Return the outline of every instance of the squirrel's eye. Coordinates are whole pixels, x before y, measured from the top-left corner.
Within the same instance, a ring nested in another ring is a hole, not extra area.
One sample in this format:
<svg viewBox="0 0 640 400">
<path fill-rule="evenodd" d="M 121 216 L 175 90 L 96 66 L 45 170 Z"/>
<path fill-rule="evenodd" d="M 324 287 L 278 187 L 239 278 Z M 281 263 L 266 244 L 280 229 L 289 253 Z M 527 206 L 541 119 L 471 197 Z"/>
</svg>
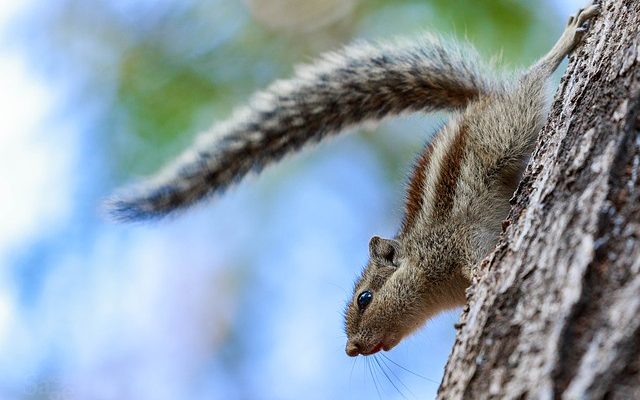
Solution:
<svg viewBox="0 0 640 400">
<path fill-rule="evenodd" d="M 357 301 L 358 306 L 361 311 L 364 310 L 371 301 L 373 297 L 373 295 L 371 291 L 368 290 L 363 292 L 358 296 Z"/>
</svg>

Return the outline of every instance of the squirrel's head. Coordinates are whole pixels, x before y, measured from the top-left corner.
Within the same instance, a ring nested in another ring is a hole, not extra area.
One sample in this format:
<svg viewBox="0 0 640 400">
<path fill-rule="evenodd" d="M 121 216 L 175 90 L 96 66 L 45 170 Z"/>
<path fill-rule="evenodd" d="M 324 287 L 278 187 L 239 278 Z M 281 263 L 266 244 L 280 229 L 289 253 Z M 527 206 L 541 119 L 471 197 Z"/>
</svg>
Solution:
<svg viewBox="0 0 640 400">
<path fill-rule="evenodd" d="M 422 325 L 426 320 L 437 312 L 464 303 L 464 289 L 468 283 L 460 281 L 456 282 L 450 278 L 451 273 L 444 274 L 440 277 L 433 273 L 439 268 L 430 268 L 421 264 L 425 261 L 432 262 L 437 261 L 425 254 L 414 257 L 406 253 L 414 253 L 399 241 L 386 239 L 375 236 L 370 240 L 369 247 L 370 256 L 368 263 L 361 276 L 355 284 L 354 293 L 345 310 L 345 328 L 348 339 L 345 352 L 350 356 L 369 355 L 382 350 L 388 351 L 399 343 L 402 339 Z"/>
<path fill-rule="evenodd" d="M 348 339 L 345 352 L 350 356 L 374 354 L 382 349 L 386 351 L 398 344 L 401 339 L 421 325 L 427 317 L 424 312 L 424 305 L 421 278 L 415 269 L 408 265 L 402 254 L 402 245 L 400 241 L 385 239 L 375 236 L 370 240 L 369 247 L 370 257 L 367 265 L 355 286 L 353 295 L 345 310 L 345 328 Z"/>
</svg>

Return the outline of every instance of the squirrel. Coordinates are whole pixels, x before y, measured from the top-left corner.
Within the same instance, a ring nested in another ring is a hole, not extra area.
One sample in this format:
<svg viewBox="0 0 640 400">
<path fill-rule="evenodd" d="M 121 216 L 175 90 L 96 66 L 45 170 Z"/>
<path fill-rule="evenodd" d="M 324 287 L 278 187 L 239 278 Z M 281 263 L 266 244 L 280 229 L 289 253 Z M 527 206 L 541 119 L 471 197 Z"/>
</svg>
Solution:
<svg viewBox="0 0 640 400">
<path fill-rule="evenodd" d="M 374 236 L 369 243 L 369 260 L 357 282 L 345 310 L 346 352 L 348 356 L 367 355 L 390 349 L 440 311 L 463 305 L 466 300 L 465 292 L 472 279 L 472 267 L 489 253 L 497 242 L 502 222 L 510 210 L 509 201 L 518 184 L 548 112 L 546 86 L 552 73 L 581 40 L 588 26 L 588 20 L 599 13 L 599 5 L 592 4 L 569 19 L 566 29 L 551 50 L 532 66 L 512 76 L 493 74 L 469 45 L 446 41 L 432 36 L 423 36 L 418 40 L 373 44 L 361 42 L 324 55 L 316 63 L 298 67 L 292 79 L 277 81 L 251 99 L 248 106 L 236 110 L 231 117 L 198 138 L 193 147 L 149 181 L 107 201 L 108 211 L 114 219 L 124 221 L 160 218 L 223 191 L 249 173 L 255 172 L 304 146 L 364 122 L 410 112 L 449 111 L 453 114 L 450 120 L 425 147 L 418 158 L 408 184 L 404 217 L 398 234 L 392 240 Z"/>
</svg>

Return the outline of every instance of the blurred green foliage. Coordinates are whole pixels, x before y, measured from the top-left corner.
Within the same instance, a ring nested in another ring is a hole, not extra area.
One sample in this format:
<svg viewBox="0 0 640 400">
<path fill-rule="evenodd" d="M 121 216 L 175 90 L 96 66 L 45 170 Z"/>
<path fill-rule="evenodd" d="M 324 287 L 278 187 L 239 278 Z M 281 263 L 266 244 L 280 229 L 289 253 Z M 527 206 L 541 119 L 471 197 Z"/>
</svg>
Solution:
<svg viewBox="0 0 640 400">
<path fill-rule="evenodd" d="M 98 135 L 104 135 L 105 143 L 111 150 L 115 175 L 122 179 L 127 176 L 151 173 L 188 143 L 196 133 L 228 115 L 235 104 L 240 104 L 254 91 L 266 86 L 272 80 L 289 76 L 295 64 L 309 61 L 323 51 L 336 48 L 358 37 L 377 39 L 415 35 L 424 30 L 469 39 L 487 56 L 502 54 L 505 62 L 522 64 L 530 61 L 548 45 L 548 22 L 542 21 L 536 13 L 538 5 L 524 0 L 496 0 L 480 2 L 469 0 L 376 0 L 360 1 L 352 12 L 332 24 L 310 32 L 273 31 L 255 22 L 241 2 L 209 2 L 186 1 L 178 6 L 170 2 L 161 7 L 150 7 L 142 13 L 144 20 L 133 20 L 129 13 L 114 9 L 106 2 L 99 1 L 88 5 L 76 0 L 61 1 L 63 11 L 47 14 L 47 23 L 54 33 L 40 39 L 61 54 L 70 54 L 75 68 L 82 68 L 89 88 L 116 88 L 113 103 L 104 116 L 106 123 Z M 78 38 L 93 44 L 105 57 L 101 60 L 88 52 L 77 52 Z M 406 163 L 406 153 L 388 149 L 379 149 L 395 165 L 402 160 Z M 79 23 L 72 16 L 81 13 L 90 17 Z M 114 68 L 116 73 L 104 74 L 104 68 Z M 86 100 L 81 98 L 76 103 L 81 104 Z"/>
<path fill-rule="evenodd" d="M 178 132 L 191 124 L 194 112 L 204 104 L 210 102 L 216 95 L 220 87 L 190 66 L 176 62 L 160 48 L 155 47 L 151 44 L 137 47 L 123 54 L 120 70 L 120 78 L 118 90 L 118 99 L 127 115 L 131 116 L 132 129 L 145 139 L 152 142 L 161 143 L 170 139 Z"/>
</svg>

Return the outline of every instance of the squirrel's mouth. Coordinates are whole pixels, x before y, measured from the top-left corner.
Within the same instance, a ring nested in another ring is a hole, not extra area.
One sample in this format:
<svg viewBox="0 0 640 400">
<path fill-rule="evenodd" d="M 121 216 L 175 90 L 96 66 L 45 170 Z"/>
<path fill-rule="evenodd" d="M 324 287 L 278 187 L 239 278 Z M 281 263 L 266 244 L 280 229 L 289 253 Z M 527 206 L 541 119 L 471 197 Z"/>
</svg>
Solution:
<svg viewBox="0 0 640 400">
<path fill-rule="evenodd" d="M 382 350 L 387 351 L 391 350 L 394 347 L 398 344 L 400 340 L 395 339 L 391 338 L 385 338 L 374 346 L 368 351 L 360 353 L 365 356 L 372 355 Z"/>
<path fill-rule="evenodd" d="M 353 357 L 360 355 L 367 356 L 375 354 L 382 350 L 387 351 L 391 350 L 394 347 L 401 341 L 401 338 L 394 335 L 385 337 L 374 345 L 367 348 L 363 346 L 362 342 L 358 340 L 349 340 L 345 349 L 348 356 Z"/>
<path fill-rule="evenodd" d="M 368 351 L 360 353 L 365 356 L 371 355 L 376 353 L 383 349 L 384 349 L 384 344 L 382 341 L 377 344 L 371 349 Z"/>
<path fill-rule="evenodd" d="M 400 342 L 401 338 L 395 338 L 391 337 L 391 338 L 384 339 L 382 348 L 384 351 L 388 351 L 395 347 L 399 342 Z"/>
</svg>

